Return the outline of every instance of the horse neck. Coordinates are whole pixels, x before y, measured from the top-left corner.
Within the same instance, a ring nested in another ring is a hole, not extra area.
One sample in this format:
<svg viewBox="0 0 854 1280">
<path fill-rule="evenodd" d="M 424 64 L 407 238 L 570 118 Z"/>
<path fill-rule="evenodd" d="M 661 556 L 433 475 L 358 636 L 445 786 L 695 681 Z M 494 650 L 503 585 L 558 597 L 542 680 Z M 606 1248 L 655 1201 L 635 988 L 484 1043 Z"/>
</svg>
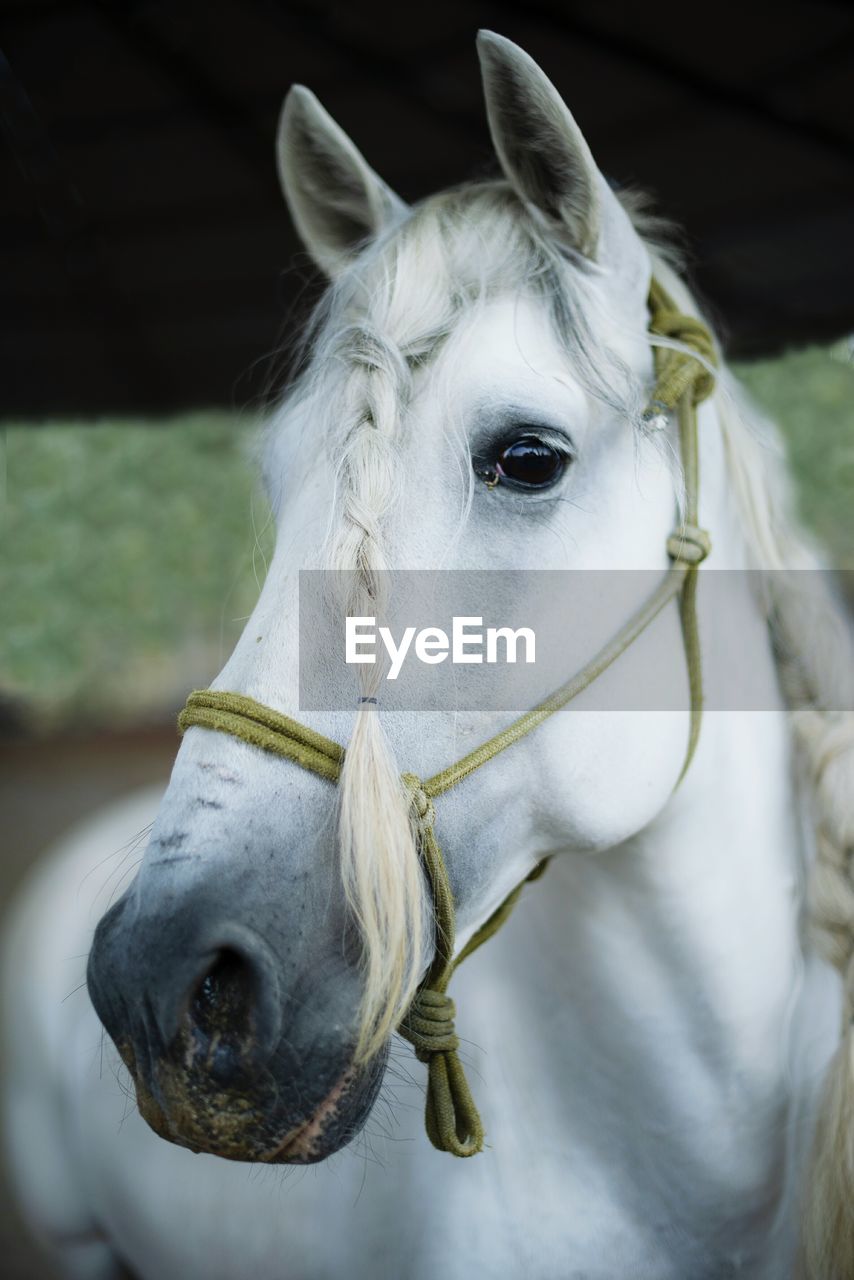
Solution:
<svg viewBox="0 0 854 1280">
<path fill-rule="evenodd" d="M 802 966 L 801 917 L 804 851 L 792 794 L 789 735 L 781 715 L 723 712 L 706 716 L 701 742 L 682 787 L 658 819 L 636 836 L 604 854 L 559 856 L 550 870 L 551 889 L 540 908 L 543 944 L 584 989 L 585 1000 L 602 1015 L 568 1051 L 607 1055 L 615 1071 L 634 1076 L 639 1060 L 662 1070 L 678 1089 L 679 1062 L 717 1077 L 721 1087 L 737 1079 L 760 1085 L 785 1074 L 785 1029 Z"/>
<path fill-rule="evenodd" d="M 517 930 L 509 930 L 489 983 L 512 1005 L 521 1061 L 504 1066 L 509 1078 L 536 1079 L 543 1113 L 537 1122 L 556 1167 L 573 1151 L 587 1187 L 606 1186 L 623 1219 L 660 1220 L 700 1248 L 767 1253 L 770 1269 L 751 1273 L 768 1277 L 786 1274 L 793 1246 L 800 1171 L 804 1165 L 817 1088 L 836 1033 L 839 997 L 824 968 L 803 954 L 800 936 L 802 849 L 791 798 L 788 734 L 782 716 L 718 713 L 709 716 L 689 775 L 665 812 L 641 834 L 603 854 L 557 856 L 542 883 L 526 890 Z M 589 1193 L 588 1213 L 601 1209 L 593 1193 L 573 1185 L 568 1202 Z"/>
</svg>

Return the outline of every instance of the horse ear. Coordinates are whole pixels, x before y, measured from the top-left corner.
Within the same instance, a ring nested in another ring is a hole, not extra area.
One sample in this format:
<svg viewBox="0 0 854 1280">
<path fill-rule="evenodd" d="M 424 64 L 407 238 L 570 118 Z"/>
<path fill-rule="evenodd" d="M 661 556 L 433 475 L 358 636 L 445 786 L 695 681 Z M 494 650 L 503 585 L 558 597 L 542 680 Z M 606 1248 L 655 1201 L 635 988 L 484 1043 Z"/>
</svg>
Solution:
<svg viewBox="0 0 854 1280">
<path fill-rule="evenodd" d="M 577 252 L 646 289 L 650 273 L 649 257 L 629 218 L 596 165 L 586 141 L 557 90 L 532 58 L 511 41 L 490 31 L 481 31 L 477 38 L 489 125 L 495 149 L 504 173 L 516 193 L 549 229 Z"/>
<path fill-rule="evenodd" d="M 278 171 L 282 189 L 299 236 L 317 265 L 329 276 L 335 277 L 367 242 L 405 214 L 407 207 L 370 167 L 353 144 L 309 89 L 297 84 L 288 92 L 282 109 L 277 140 Z"/>
</svg>

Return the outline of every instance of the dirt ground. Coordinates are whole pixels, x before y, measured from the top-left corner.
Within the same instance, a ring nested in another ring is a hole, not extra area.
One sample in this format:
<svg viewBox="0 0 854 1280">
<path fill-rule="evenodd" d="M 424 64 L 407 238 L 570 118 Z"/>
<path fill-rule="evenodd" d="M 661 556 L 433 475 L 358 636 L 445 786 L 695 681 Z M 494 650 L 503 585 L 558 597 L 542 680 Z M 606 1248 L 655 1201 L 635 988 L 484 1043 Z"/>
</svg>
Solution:
<svg viewBox="0 0 854 1280">
<path fill-rule="evenodd" d="M 0 859 L 0 913 L 4 914 L 26 872 L 69 827 L 108 802 L 137 787 L 167 779 L 178 742 L 172 726 L 133 733 L 0 743 L 0 829 L 3 847 Z M 6 1170 L 0 1169 L 0 1277 L 4 1280 L 55 1280 L 55 1272 L 47 1266 L 24 1232 L 8 1188 Z"/>
</svg>

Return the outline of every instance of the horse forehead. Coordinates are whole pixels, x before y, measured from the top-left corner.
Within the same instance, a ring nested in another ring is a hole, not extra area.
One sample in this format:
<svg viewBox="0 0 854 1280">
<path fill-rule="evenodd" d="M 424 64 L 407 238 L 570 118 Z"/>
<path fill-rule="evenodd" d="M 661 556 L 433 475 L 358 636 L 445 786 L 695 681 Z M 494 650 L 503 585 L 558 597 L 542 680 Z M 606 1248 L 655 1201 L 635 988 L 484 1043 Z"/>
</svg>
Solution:
<svg viewBox="0 0 854 1280">
<path fill-rule="evenodd" d="M 560 386 L 562 393 L 581 401 L 584 397 L 581 381 L 575 374 L 571 355 L 558 338 L 545 300 L 523 295 L 497 298 L 482 306 L 461 328 L 442 361 L 445 369 L 461 373 L 474 385 L 499 390 L 520 382 L 524 385 Z M 650 354 L 643 316 L 621 315 L 619 308 L 610 308 L 599 317 L 597 324 L 602 350 L 617 354 L 630 367 L 641 372 L 649 362 Z"/>
<path fill-rule="evenodd" d="M 475 382 L 495 378 L 496 371 L 531 372 L 548 377 L 559 373 L 566 378 L 567 362 L 543 304 L 530 297 L 496 299 L 484 305 L 462 327 L 449 353 L 449 362 L 463 369 Z"/>
</svg>

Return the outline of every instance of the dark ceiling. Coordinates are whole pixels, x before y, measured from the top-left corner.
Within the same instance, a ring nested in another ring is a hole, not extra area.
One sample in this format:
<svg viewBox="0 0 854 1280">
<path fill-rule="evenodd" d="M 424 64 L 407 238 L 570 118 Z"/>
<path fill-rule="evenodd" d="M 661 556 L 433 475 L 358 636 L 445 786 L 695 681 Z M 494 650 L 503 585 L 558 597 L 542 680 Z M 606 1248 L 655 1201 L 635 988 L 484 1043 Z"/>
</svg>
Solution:
<svg viewBox="0 0 854 1280">
<path fill-rule="evenodd" d="M 311 86 L 387 181 L 409 200 L 488 169 L 491 162 L 474 46 L 476 28 L 493 27 L 526 47 L 561 89 L 607 174 L 654 191 L 660 209 L 686 228 L 696 282 L 711 302 L 736 355 L 765 352 L 854 330 L 854 109 L 854 10 L 848 3 L 750 3 L 721 0 L 711 8 L 683 0 L 507 3 L 435 0 L 426 5 L 270 0 L 0 0 L 0 109 L 4 131 L 0 217 L 0 412 L 3 417 L 165 411 L 187 405 L 252 405 L 270 382 L 272 354 L 302 312 L 312 275 L 290 227 L 273 172 L 273 138 L 282 94 L 294 80 Z"/>
</svg>

